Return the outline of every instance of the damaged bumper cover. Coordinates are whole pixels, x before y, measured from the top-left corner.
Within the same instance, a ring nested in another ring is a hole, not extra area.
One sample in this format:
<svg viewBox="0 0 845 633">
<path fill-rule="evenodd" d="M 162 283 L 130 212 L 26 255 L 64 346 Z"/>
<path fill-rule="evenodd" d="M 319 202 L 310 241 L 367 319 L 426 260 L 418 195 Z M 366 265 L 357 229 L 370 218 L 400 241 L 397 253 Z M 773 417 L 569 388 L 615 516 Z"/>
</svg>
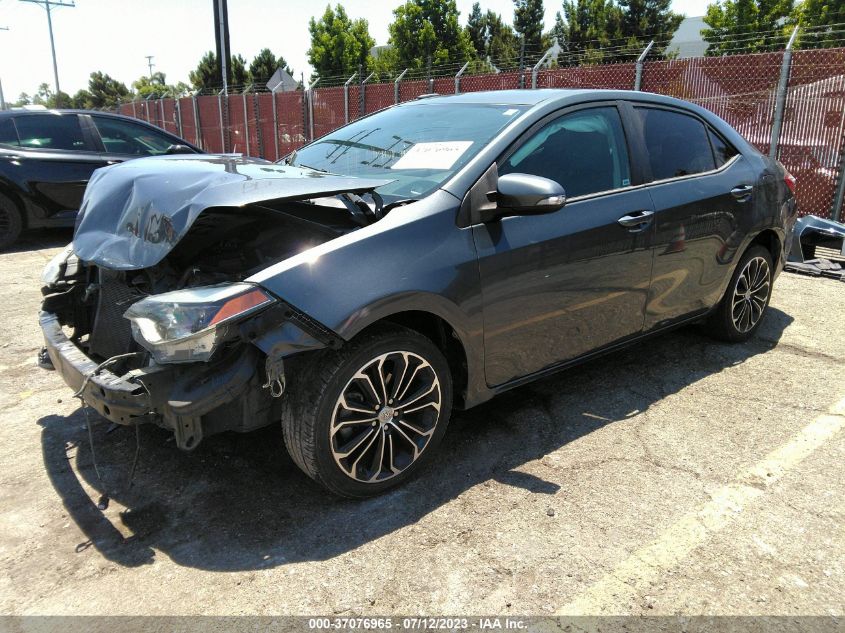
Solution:
<svg viewBox="0 0 845 633">
<path fill-rule="evenodd" d="M 117 375 L 110 370 L 108 361 L 99 363 L 89 357 L 66 335 L 56 314 L 42 310 L 39 317 L 45 343 L 44 349 L 53 368 L 85 403 L 111 422 L 122 425 L 153 423 L 173 431 L 177 445 L 186 451 L 195 448 L 204 436 L 227 430 L 246 432 L 271 424 L 278 417 L 275 404 L 267 387 L 276 379 L 284 380 L 284 358 L 299 352 L 338 346 L 343 342 L 333 333 L 286 305 L 279 305 L 240 325 L 237 335 L 241 342 L 210 361 L 167 365 L 152 364 Z"/>
<path fill-rule="evenodd" d="M 845 224 L 811 215 L 799 218 L 795 224 L 794 233 L 786 268 L 793 271 L 818 276 L 826 276 L 845 281 L 845 272 L 841 264 L 817 257 L 816 247 L 821 247 L 836 250 L 840 258 L 845 259 Z"/>
</svg>

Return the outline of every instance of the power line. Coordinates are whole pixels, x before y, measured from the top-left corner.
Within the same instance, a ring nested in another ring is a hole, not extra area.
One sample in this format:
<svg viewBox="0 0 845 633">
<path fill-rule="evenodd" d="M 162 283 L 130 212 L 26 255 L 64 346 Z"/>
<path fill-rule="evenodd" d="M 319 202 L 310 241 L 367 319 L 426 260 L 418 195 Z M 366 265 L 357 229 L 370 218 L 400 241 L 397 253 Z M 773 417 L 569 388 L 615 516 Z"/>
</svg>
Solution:
<svg viewBox="0 0 845 633">
<path fill-rule="evenodd" d="M 54 74 L 54 78 L 56 93 L 56 105 L 60 106 L 60 89 L 53 31 L 51 12 L 51 7 L 75 7 L 74 0 L 19 0 L 22 2 L 27 2 L 39 5 L 46 9 L 51 49 Z"/>
</svg>

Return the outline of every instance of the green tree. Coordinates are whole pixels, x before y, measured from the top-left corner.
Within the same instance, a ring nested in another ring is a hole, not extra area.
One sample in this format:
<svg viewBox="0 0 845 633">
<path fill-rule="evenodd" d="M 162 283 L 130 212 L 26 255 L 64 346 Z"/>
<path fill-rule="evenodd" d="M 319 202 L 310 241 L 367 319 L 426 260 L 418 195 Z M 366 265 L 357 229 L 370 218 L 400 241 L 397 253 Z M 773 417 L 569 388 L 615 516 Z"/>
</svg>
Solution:
<svg viewBox="0 0 845 633">
<path fill-rule="evenodd" d="M 100 71 L 90 73 L 89 79 L 88 92 L 90 93 L 91 105 L 90 107 L 99 108 L 115 106 L 120 101 L 126 101 L 129 97 L 129 91 L 125 84 Z"/>
<path fill-rule="evenodd" d="M 190 94 L 190 88 L 183 82 L 179 82 L 174 85 L 167 84 L 165 74 L 161 72 L 155 72 L 152 76 L 144 75 L 138 78 L 132 85 L 134 91 L 136 95 L 142 98 L 147 98 L 153 95 L 158 98 L 167 97 L 181 97 Z"/>
<path fill-rule="evenodd" d="M 86 89 L 80 89 L 71 99 L 71 104 L 73 108 L 82 109 L 90 109 L 94 108 L 92 94 Z"/>
<path fill-rule="evenodd" d="M 36 93 L 32 99 L 32 104 L 37 105 L 42 105 L 48 108 L 66 108 L 72 106 L 72 99 L 68 94 L 60 91 L 58 94 L 54 93 L 47 82 L 40 84 Z"/>
<path fill-rule="evenodd" d="M 246 66 L 246 59 L 239 54 L 231 57 L 231 79 L 230 91 L 240 91 L 245 89 L 252 81 L 251 76 Z"/>
<path fill-rule="evenodd" d="M 704 20 L 709 28 L 701 29 L 702 38 L 708 43 L 706 55 L 717 55 L 759 52 L 782 49 L 785 43 L 785 32 L 784 21 L 794 10 L 794 0 L 720 0 L 708 6 Z"/>
<path fill-rule="evenodd" d="M 669 42 L 684 19 L 683 15 L 671 11 L 671 0 L 618 0 L 622 13 L 621 35 L 626 38 L 631 53 L 638 53 L 650 40 L 654 40 L 655 44 L 650 53 L 650 57 L 662 57 Z"/>
<path fill-rule="evenodd" d="M 841 25 L 845 20 L 845 4 L 840 0 L 804 0 L 795 7 L 789 22 L 789 27 L 799 26 L 798 45 L 827 48 L 841 46 L 842 38 L 839 31 Z"/>
<path fill-rule="evenodd" d="M 269 48 L 263 48 L 253 60 L 249 67 L 249 73 L 254 83 L 258 86 L 263 87 L 276 71 L 281 67 L 292 76 L 293 72 L 283 57 L 276 57 Z"/>
<path fill-rule="evenodd" d="M 489 71 L 489 66 L 485 63 L 488 58 L 496 67 L 507 68 L 515 66 L 519 56 L 520 41 L 512 27 L 504 22 L 501 15 L 489 10 L 485 14 L 480 14 L 480 5 L 476 3 L 470 16 L 465 31 L 477 58 L 481 63 L 474 65 L 473 71 Z"/>
<path fill-rule="evenodd" d="M 542 0 L 514 0 L 514 17 L 513 28 L 520 37 L 524 39 L 526 51 L 531 55 L 541 54 L 542 40 L 544 25 L 544 9 Z"/>
<path fill-rule="evenodd" d="M 608 61 L 614 57 L 614 53 L 600 50 L 610 48 L 612 44 L 617 43 L 621 40 L 623 15 L 621 9 L 611 0 L 564 0 L 563 9 L 565 24 L 565 45 L 570 52 L 581 56 L 576 58 L 569 58 L 570 62 L 586 61 L 592 63 Z"/>
<path fill-rule="evenodd" d="M 469 15 L 466 30 L 467 36 L 478 58 L 483 59 L 487 53 L 486 26 L 485 17 L 481 9 L 480 3 L 475 2 Z"/>
<path fill-rule="evenodd" d="M 19 96 L 17 100 L 11 105 L 14 107 L 20 107 L 32 104 L 32 97 L 28 93 L 22 92 Z"/>
<path fill-rule="evenodd" d="M 397 64 L 404 68 L 421 69 L 427 67 L 429 58 L 433 66 L 449 64 L 461 64 L 472 59 L 474 51 L 466 31 L 459 26 L 459 14 L 455 0 L 409 0 L 394 10 L 394 21 L 389 25 L 390 43 L 395 50 Z"/>
<path fill-rule="evenodd" d="M 222 87 L 222 72 L 215 53 L 209 50 L 200 60 L 196 69 L 189 73 L 189 79 L 194 89 L 201 90 L 219 91 Z M 231 80 L 229 87 L 229 92 L 241 90 L 252 81 L 246 66 L 246 61 L 241 55 L 231 56 L 229 64 Z"/>
<path fill-rule="evenodd" d="M 314 69 L 315 75 L 325 77 L 349 76 L 363 67 L 366 71 L 372 64 L 370 50 L 375 44 L 375 40 L 369 35 L 368 22 L 364 19 L 350 19 L 342 5 L 337 4 L 334 10 L 329 4 L 319 20 L 312 17 L 309 22 L 309 31 L 311 38 L 311 45 L 308 51 L 309 62 Z"/>
</svg>

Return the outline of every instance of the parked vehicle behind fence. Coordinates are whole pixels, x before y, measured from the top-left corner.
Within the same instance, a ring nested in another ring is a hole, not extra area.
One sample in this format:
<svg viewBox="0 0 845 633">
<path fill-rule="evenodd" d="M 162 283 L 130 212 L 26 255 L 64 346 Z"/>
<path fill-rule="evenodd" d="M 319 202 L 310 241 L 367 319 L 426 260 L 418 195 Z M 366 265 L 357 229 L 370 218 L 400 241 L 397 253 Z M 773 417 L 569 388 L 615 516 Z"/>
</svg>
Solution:
<svg viewBox="0 0 845 633">
<path fill-rule="evenodd" d="M 14 244 L 23 229 L 49 227 L 72 227 L 88 180 L 96 169 L 134 158 L 172 153 L 197 153 L 202 151 L 186 141 L 146 123 L 128 117 L 102 112 L 39 109 L 0 112 L 0 250 Z"/>
<path fill-rule="evenodd" d="M 194 449 L 204 437 L 224 430 L 247 431 L 281 421 L 286 448 L 301 470 L 336 494 L 358 497 L 376 494 L 407 479 L 435 454 L 454 408 L 472 407 L 503 391 L 682 324 L 702 320 L 720 339 L 743 342 L 759 328 L 789 245 L 796 212 L 793 177 L 778 163 L 763 156 L 716 115 L 681 100 L 628 91 L 537 90 L 478 93 L 420 99 L 384 110 L 317 139 L 279 164 L 231 156 L 180 156 L 143 159 L 97 171 L 88 188 L 72 245 L 45 268 L 42 325 L 46 342 L 41 364 L 56 368 L 88 405 L 116 424 L 154 423 L 172 430 L 179 448 Z"/>
</svg>

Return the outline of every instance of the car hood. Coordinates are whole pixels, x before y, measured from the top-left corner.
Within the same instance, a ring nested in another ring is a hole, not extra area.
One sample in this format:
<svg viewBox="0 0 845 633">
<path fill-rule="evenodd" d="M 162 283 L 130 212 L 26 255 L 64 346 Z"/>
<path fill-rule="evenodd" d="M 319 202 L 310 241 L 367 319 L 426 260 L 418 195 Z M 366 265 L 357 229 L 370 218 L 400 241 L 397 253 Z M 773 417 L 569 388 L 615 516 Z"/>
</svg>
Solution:
<svg viewBox="0 0 845 633">
<path fill-rule="evenodd" d="M 132 270 L 150 267 L 160 262 L 185 235 L 198 216 L 208 208 L 237 208 L 256 203 L 284 200 L 301 200 L 344 193 L 363 194 L 392 181 L 381 179 L 365 179 L 328 174 L 308 169 L 279 165 L 267 161 L 235 155 L 179 155 L 137 159 L 95 171 L 87 186 L 77 221 L 72 247 L 79 258 L 114 270 Z"/>
</svg>

